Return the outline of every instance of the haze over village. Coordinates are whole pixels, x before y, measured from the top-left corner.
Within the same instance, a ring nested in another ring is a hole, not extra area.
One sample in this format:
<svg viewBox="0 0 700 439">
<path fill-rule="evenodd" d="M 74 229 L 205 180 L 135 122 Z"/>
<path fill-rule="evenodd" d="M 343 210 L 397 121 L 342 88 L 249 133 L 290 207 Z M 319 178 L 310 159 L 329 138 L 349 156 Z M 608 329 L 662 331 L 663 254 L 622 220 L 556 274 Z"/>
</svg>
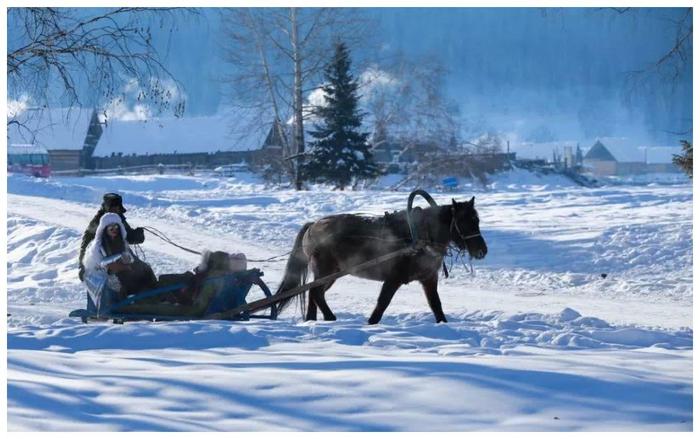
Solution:
<svg viewBox="0 0 700 439">
<path fill-rule="evenodd" d="M 499 10 L 484 8 L 446 10 L 445 9 L 361 9 L 353 11 L 345 36 L 351 56 L 353 74 L 357 79 L 363 130 L 367 133 L 372 153 L 385 170 L 411 173 L 418 157 L 468 153 L 502 153 L 485 171 L 522 159 L 524 166 L 545 166 L 577 170 L 597 177 L 677 171 L 670 162 L 688 136 L 692 113 L 690 64 L 674 60 L 662 68 L 654 67 L 682 28 L 685 9 L 513 9 Z M 281 95 L 275 109 L 250 91 L 251 83 L 243 79 L 250 71 L 250 51 L 231 30 L 237 18 L 230 10 L 205 9 L 173 18 L 171 26 L 160 26 L 153 31 L 153 43 L 170 75 L 158 83 L 165 100 L 148 100 L 149 86 L 127 78 L 109 98 L 91 91 L 83 78 L 74 87 L 87 89 L 78 105 L 50 87 L 41 99 L 19 85 L 10 89 L 9 116 L 27 120 L 32 129 L 22 133 L 19 125 L 9 125 L 10 146 L 31 145 L 47 150 L 55 172 L 162 164 L 216 167 L 236 163 L 259 164 L 295 155 L 294 115 L 290 100 Z M 304 82 L 305 143 L 317 121 L 311 109 L 325 105 L 319 73 Z M 290 79 L 284 58 L 271 53 L 269 61 L 283 89 Z M 10 47 L 21 42 L 10 30 Z M 352 28 L 372 29 L 359 37 Z M 325 56 L 313 47 L 320 60 Z"/>
</svg>

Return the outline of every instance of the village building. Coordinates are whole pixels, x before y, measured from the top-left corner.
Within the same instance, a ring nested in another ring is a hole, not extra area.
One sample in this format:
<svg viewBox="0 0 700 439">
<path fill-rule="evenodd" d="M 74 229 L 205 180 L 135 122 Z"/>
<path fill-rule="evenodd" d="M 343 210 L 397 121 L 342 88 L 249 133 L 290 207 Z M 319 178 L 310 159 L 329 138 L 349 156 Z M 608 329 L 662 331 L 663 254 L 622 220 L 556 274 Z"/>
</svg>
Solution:
<svg viewBox="0 0 700 439">
<path fill-rule="evenodd" d="M 274 124 L 262 125 L 253 123 L 240 115 L 233 115 L 229 112 L 208 116 L 155 118 L 147 120 L 107 120 L 95 110 L 63 109 L 41 110 L 31 110 L 24 113 L 17 123 L 8 125 L 8 140 L 10 145 L 34 145 L 48 149 L 49 162 L 52 172 L 64 174 L 85 172 L 91 170 L 123 168 L 156 165 L 182 165 L 211 167 L 236 163 L 249 162 L 256 153 L 265 151 L 281 154 L 283 142 L 281 129 Z"/>
<path fill-rule="evenodd" d="M 383 140 L 372 145 L 371 151 L 374 159 L 376 162 L 384 165 L 399 165 L 404 149 L 404 145 L 402 145 L 398 142 L 389 140 Z M 406 159 L 405 155 L 402 159 Z"/>
<path fill-rule="evenodd" d="M 97 114 L 94 110 L 60 108 L 56 109 L 29 109 L 15 119 L 15 123 L 8 124 L 8 145 L 32 145 L 38 148 L 43 148 L 48 152 L 49 164 L 53 172 L 70 171 L 91 167 L 92 163 L 91 158 L 102 133 L 102 128 Z"/>
<path fill-rule="evenodd" d="M 609 138 L 611 139 L 598 139 L 588 151 L 583 159 L 584 170 L 595 176 L 603 177 L 610 176 L 625 176 L 649 173 L 680 173 L 680 169 L 672 163 L 673 154 L 678 154 L 682 151 L 680 147 L 660 146 L 634 146 L 624 139 Z"/>
<path fill-rule="evenodd" d="M 609 176 L 616 175 L 618 162 L 610 152 L 600 141 L 597 141 L 584 156 L 584 167 L 594 175 L 599 176 Z"/>
<path fill-rule="evenodd" d="M 207 116 L 185 117 L 160 117 L 147 120 L 107 120 L 94 109 L 54 109 L 25 111 L 15 122 L 8 125 L 8 144 L 15 152 L 27 145 L 47 150 L 50 172 L 60 174 L 81 173 L 93 170 L 165 165 L 198 166 L 210 168 L 231 164 L 284 162 L 285 158 L 293 155 L 283 147 L 293 140 L 288 126 L 251 120 L 230 110 Z M 598 177 L 631 175 L 647 173 L 675 173 L 681 171 L 672 162 L 673 154 L 681 154 L 681 147 L 635 146 L 625 138 L 602 138 L 596 140 L 583 157 L 578 143 L 570 141 L 518 145 L 519 159 L 546 157 L 548 150 L 556 167 L 571 171 L 588 173 Z M 403 172 L 422 163 L 432 162 L 439 158 L 485 169 L 499 169 L 515 161 L 515 153 L 490 154 L 488 160 L 472 153 L 462 153 L 460 148 L 421 142 L 407 144 L 389 138 L 375 143 L 372 149 L 374 160 L 390 172 Z M 313 139 L 308 125 L 306 138 L 308 151 Z M 28 154 L 13 154 L 22 159 Z"/>
<path fill-rule="evenodd" d="M 267 132 L 260 128 L 236 131 L 231 122 L 236 120 L 225 114 L 217 114 L 209 116 L 154 118 L 146 121 L 136 120 L 108 120 L 105 125 L 104 132 L 94 152 L 94 159 L 96 169 L 106 169 L 153 165 L 185 165 L 210 167 L 249 161 L 252 152 L 259 150 L 266 140 Z"/>
</svg>

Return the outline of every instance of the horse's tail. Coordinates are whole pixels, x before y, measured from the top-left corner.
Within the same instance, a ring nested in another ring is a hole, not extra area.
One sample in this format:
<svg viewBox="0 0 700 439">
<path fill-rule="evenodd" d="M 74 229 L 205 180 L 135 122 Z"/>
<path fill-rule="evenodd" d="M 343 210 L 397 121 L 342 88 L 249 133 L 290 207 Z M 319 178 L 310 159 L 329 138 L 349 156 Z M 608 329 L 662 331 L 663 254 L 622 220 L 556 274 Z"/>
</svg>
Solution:
<svg viewBox="0 0 700 439">
<path fill-rule="evenodd" d="M 279 294 L 283 292 L 299 286 L 305 283 L 308 271 L 309 260 L 304 251 L 302 245 L 302 241 L 305 234 L 308 229 L 313 223 L 309 222 L 302 227 L 297 236 L 290 256 L 286 266 L 282 281 L 275 294 Z M 278 304 L 278 313 L 281 313 L 291 302 L 296 296 L 282 299 Z M 306 292 L 299 295 L 304 297 Z"/>
</svg>

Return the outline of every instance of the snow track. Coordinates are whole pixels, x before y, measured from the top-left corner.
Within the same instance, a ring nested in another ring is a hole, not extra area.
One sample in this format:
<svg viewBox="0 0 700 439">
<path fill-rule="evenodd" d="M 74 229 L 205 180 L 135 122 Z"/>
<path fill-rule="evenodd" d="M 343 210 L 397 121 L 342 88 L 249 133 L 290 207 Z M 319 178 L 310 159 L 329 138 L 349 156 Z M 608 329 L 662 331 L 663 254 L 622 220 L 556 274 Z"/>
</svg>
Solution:
<svg viewBox="0 0 700 439">
<path fill-rule="evenodd" d="M 84 306 L 85 295 L 77 280 L 77 255 L 81 234 L 105 191 L 123 192 L 131 226 L 151 225 L 187 247 L 242 251 L 255 260 L 288 252 L 300 224 L 332 213 L 355 212 L 377 214 L 405 207 L 405 192 L 334 192 L 320 187 L 306 193 L 268 188 L 255 180 L 168 176 L 72 178 L 43 180 L 11 175 L 8 180 L 8 419 L 12 430 L 692 430 L 692 194 L 689 185 L 581 189 L 556 179 L 524 180 L 521 172 L 496 182 L 491 190 L 477 189 L 476 204 L 490 252 L 471 277 L 456 260 L 450 278 L 440 280 L 440 294 L 449 323 L 436 325 L 418 285 L 404 286 L 396 295 L 380 326 L 365 325 L 378 295 L 379 283 L 353 278 L 342 278 L 326 296 L 339 319 L 335 322 L 302 322 L 294 312 L 285 313 L 279 321 L 86 324 L 65 317 L 70 310 Z M 199 259 L 148 235 L 143 249 L 158 274 L 191 269 Z M 259 264 L 269 285 L 274 289 L 284 270 L 284 261 Z M 439 203 L 470 197 L 475 188 L 466 188 L 463 193 L 433 194 Z"/>
</svg>

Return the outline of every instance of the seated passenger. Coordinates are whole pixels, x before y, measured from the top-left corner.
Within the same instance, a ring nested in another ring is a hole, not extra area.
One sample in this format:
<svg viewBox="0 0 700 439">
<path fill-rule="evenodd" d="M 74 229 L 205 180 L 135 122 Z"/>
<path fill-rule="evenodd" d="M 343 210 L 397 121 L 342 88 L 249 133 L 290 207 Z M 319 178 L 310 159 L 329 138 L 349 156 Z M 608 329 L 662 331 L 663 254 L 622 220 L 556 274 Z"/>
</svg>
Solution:
<svg viewBox="0 0 700 439">
<path fill-rule="evenodd" d="M 127 233 L 119 214 L 108 212 L 103 215 L 96 230 L 95 238 L 88 246 L 84 260 L 85 272 L 85 283 L 94 295 L 106 286 L 117 293 L 116 300 L 121 300 L 132 294 L 157 287 L 157 280 L 150 266 L 136 257 L 129 247 L 126 237 Z"/>
<path fill-rule="evenodd" d="M 126 230 L 126 241 L 130 244 L 142 244 L 144 241 L 144 229 L 140 227 L 133 229 L 128 224 L 124 215 L 128 211 L 124 208 L 122 198 L 119 194 L 113 193 L 106 193 L 103 197 L 103 203 L 95 216 L 93 217 L 83 235 L 81 245 L 79 256 L 79 278 L 83 282 L 85 269 L 83 260 L 88 246 L 96 236 L 96 230 L 103 215 L 108 212 L 115 213 L 119 216 L 123 225 Z"/>
</svg>

